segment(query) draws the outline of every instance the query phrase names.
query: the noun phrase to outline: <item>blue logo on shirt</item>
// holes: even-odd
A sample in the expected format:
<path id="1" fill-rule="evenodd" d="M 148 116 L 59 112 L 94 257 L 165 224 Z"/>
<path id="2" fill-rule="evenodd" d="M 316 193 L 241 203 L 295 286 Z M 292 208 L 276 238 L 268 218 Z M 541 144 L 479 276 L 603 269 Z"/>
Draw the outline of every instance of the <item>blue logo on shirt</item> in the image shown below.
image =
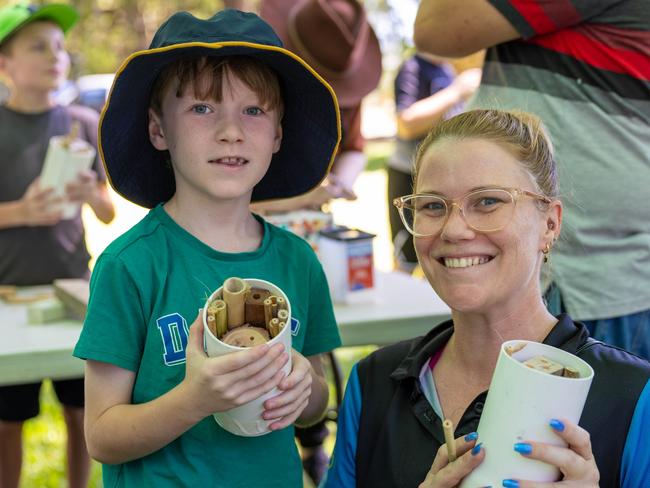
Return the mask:
<path id="1" fill-rule="evenodd" d="M 292 317 L 291 320 L 291 334 L 296 337 L 300 328 L 300 323 L 296 318 Z"/>
<path id="2" fill-rule="evenodd" d="M 185 351 L 188 341 L 189 329 L 186 321 L 179 313 L 173 313 L 159 318 L 156 322 L 162 337 L 164 352 L 163 358 L 166 365 L 171 366 L 184 363 L 186 358 Z"/>

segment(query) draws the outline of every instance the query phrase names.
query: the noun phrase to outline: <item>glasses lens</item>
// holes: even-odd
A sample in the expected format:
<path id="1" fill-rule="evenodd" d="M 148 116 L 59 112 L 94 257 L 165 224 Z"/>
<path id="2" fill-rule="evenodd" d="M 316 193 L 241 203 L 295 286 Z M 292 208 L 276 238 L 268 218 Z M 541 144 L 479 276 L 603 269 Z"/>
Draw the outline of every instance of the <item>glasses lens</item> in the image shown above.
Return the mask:
<path id="1" fill-rule="evenodd" d="M 432 235 L 438 232 L 443 224 L 447 212 L 447 208 L 444 200 L 436 197 L 423 195 L 412 196 L 405 200 L 401 212 L 403 220 L 408 230 L 415 235 L 424 236 Z"/>
<path id="2" fill-rule="evenodd" d="M 514 212 L 515 203 L 512 195 L 507 190 L 493 189 L 482 190 L 471 193 L 465 197 L 462 203 L 463 213 L 468 224 L 475 229 L 483 232 L 498 230 L 506 226 L 509 222 Z"/>

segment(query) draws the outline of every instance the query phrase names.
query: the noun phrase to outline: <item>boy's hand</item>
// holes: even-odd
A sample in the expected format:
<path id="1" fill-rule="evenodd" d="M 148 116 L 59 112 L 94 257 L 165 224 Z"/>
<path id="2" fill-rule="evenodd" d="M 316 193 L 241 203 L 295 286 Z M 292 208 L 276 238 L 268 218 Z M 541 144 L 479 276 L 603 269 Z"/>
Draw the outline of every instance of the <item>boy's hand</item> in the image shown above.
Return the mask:
<path id="1" fill-rule="evenodd" d="M 53 196 L 54 188 L 41 189 L 40 184 L 40 178 L 37 177 L 29 186 L 20 201 L 20 205 L 22 217 L 21 220 L 23 225 L 30 226 L 48 226 L 57 224 L 62 219 L 62 213 L 60 209 L 56 208 L 57 204 L 62 202 L 62 199 Z"/>
<path id="2" fill-rule="evenodd" d="M 228 410 L 254 400 L 277 386 L 285 375 L 282 369 L 289 357 L 280 343 L 271 347 L 262 345 L 214 358 L 209 358 L 204 351 L 204 330 L 200 312 L 197 318 L 190 328 L 188 343 L 186 350 L 186 372 L 182 385 L 186 389 L 191 407 L 196 415 L 197 421 L 216 412 Z"/>
<path id="3" fill-rule="evenodd" d="M 90 169 L 79 171 L 76 181 L 70 183 L 66 185 L 66 196 L 69 202 L 90 203 L 97 193 L 98 181 L 97 173 Z"/>
<path id="4" fill-rule="evenodd" d="M 282 429 L 294 423 L 299 417 L 308 404 L 311 393 L 312 379 L 312 366 L 308 359 L 294 349 L 292 349 L 292 370 L 290 374 L 279 383 L 279 389 L 284 391 L 279 395 L 267 400 L 264 404 L 265 410 L 262 417 L 266 420 L 275 420 L 269 426 L 272 431 Z"/>

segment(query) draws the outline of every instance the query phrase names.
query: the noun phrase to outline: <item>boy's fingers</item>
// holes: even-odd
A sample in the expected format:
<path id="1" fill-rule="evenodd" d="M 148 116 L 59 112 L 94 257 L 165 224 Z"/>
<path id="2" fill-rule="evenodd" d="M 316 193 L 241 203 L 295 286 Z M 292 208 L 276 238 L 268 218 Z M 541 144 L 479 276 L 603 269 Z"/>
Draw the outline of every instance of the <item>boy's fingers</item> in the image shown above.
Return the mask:
<path id="1" fill-rule="evenodd" d="M 305 400 L 292 414 L 273 423 L 268 427 L 273 431 L 282 429 L 287 427 L 295 422 L 307 406 L 309 400 Z"/>
<path id="2" fill-rule="evenodd" d="M 246 390 L 238 396 L 239 402 L 240 404 L 244 404 L 256 399 L 274 389 L 278 384 L 283 376 L 282 371 L 279 371 L 271 378 L 265 382 L 253 388 Z"/>
<path id="3" fill-rule="evenodd" d="M 294 383 L 292 387 L 285 390 L 278 396 L 268 400 L 265 404 L 265 408 L 270 409 L 274 409 L 296 401 L 305 391 L 311 391 L 311 387 L 312 379 L 310 375 L 305 375 L 301 380 Z M 279 388 L 283 389 L 282 387 L 287 378 L 285 378 L 280 384 Z"/>
<path id="4" fill-rule="evenodd" d="M 286 353 L 282 353 L 269 364 L 259 361 L 254 365 L 258 371 L 251 370 L 251 374 L 240 375 L 241 370 L 231 374 L 229 379 L 235 386 L 235 390 L 239 395 L 249 390 L 256 389 L 260 386 L 266 384 L 269 380 L 277 375 L 280 379 L 278 382 L 284 377 L 284 372 L 282 369 L 288 359 Z M 268 357 L 272 357 L 269 353 Z"/>
<path id="5" fill-rule="evenodd" d="M 280 383 L 279 388 L 283 390 L 289 390 L 302 381 L 308 376 L 311 378 L 310 372 L 311 364 L 306 358 L 298 353 L 294 350 L 292 350 L 292 354 L 293 364 L 291 373 Z"/>
<path id="6" fill-rule="evenodd" d="M 296 408 L 306 401 L 308 401 L 311 394 L 311 389 L 309 388 L 300 392 L 295 395 L 294 394 L 290 400 L 286 398 L 282 401 L 270 404 L 273 406 L 267 406 L 269 402 L 272 402 L 279 397 L 275 397 L 267 402 L 265 402 L 265 410 L 263 414 L 263 418 L 268 419 L 277 419 L 289 415 L 296 410 Z"/>
<path id="7" fill-rule="evenodd" d="M 188 346 L 186 349 L 186 355 L 189 353 L 196 354 L 197 352 L 205 356 L 204 346 L 203 348 L 204 333 L 202 321 L 202 309 L 199 309 L 199 313 L 198 316 L 189 328 Z"/>
<path id="8" fill-rule="evenodd" d="M 252 381 L 255 381 L 255 376 L 261 371 L 268 367 L 277 368 L 277 365 L 271 366 L 276 359 L 283 365 L 288 361 L 288 356 L 284 352 L 284 348 L 280 343 L 270 348 L 264 344 L 245 350 L 225 355 L 214 359 L 219 362 L 215 369 L 215 373 L 221 375 L 228 374 L 231 381 L 236 382 L 240 381 L 244 383 Z M 281 355 L 283 359 L 279 359 Z"/>

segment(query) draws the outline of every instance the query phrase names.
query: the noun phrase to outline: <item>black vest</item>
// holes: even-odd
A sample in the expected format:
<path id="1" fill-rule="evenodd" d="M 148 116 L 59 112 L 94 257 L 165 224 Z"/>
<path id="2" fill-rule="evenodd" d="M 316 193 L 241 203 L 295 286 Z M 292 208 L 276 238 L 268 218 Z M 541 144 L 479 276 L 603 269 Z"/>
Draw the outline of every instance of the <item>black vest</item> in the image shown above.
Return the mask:
<path id="1" fill-rule="evenodd" d="M 365 488 L 394 487 L 415 488 L 424 480 L 438 449 L 444 442 L 442 421 L 433 410 L 420 388 L 418 379 L 421 370 L 426 361 L 447 342 L 453 331 L 453 324 L 449 321 L 437 327 L 424 337 L 399 343 L 378 351 L 359 362 L 358 371 L 362 400 L 356 459 L 356 486 Z M 620 349 L 589 339 L 586 328 L 581 323 L 575 323 L 566 315 L 560 315 L 558 323 L 543 342 L 577 355 L 591 365 L 596 373 L 579 424 L 590 433 L 593 451 L 600 474 L 600 488 L 619 487 L 621 462 L 628 431 L 639 397 L 650 377 L 650 363 Z M 461 418 L 454 437 L 458 437 L 476 431 L 487 392 L 482 392 L 470 405 Z"/>

